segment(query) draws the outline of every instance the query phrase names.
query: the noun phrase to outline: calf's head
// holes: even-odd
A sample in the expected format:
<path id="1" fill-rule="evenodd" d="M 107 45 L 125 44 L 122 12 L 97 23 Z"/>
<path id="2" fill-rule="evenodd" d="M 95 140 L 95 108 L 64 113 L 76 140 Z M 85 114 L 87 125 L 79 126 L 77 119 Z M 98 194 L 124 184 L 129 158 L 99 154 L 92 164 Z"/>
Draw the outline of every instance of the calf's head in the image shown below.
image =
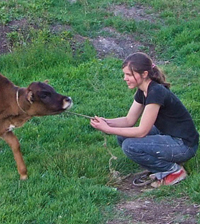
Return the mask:
<path id="1" fill-rule="evenodd" d="M 72 106 L 73 103 L 71 97 L 66 96 L 59 94 L 55 91 L 53 87 L 44 82 L 32 82 L 28 87 L 26 91 L 26 99 L 30 104 L 29 111 L 28 109 L 28 114 L 32 116 L 41 116 L 59 114 L 68 109 Z"/>

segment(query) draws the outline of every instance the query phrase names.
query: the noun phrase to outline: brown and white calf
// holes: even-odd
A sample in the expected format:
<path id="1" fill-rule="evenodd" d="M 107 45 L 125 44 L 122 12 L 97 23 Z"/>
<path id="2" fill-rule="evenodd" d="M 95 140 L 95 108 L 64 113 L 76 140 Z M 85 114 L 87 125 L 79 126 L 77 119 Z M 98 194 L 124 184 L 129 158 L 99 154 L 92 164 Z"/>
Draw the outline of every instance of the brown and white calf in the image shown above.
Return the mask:
<path id="1" fill-rule="evenodd" d="M 35 116 L 42 116 L 59 114 L 70 108 L 72 105 L 72 101 L 70 97 L 59 94 L 49 85 L 45 82 L 34 82 L 30 84 L 27 88 L 21 88 L 15 85 L 9 80 L 4 76 L 0 74 L 0 137 L 6 141 L 11 148 L 16 162 L 18 171 L 21 179 L 27 179 L 27 171 L 20 148 L 19 142 L 17 138 L 12 131 L 13 128 L 22 126 L 28 120 Z"/>

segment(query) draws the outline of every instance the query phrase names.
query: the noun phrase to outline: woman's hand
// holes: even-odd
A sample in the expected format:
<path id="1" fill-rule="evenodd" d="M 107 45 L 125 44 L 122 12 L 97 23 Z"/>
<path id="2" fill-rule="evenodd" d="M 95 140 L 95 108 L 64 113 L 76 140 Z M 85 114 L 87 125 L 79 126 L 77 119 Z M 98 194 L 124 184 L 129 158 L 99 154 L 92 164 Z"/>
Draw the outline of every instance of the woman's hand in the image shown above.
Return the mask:
<path id="1" fill-rule="evenodd" d="M 92 127 L 108 134 L 109 134 L 110 127 L 107 123 L 105 119 L 97 116 L 95 116 L 94 119 L 91 119 L 90 123 Z"/>

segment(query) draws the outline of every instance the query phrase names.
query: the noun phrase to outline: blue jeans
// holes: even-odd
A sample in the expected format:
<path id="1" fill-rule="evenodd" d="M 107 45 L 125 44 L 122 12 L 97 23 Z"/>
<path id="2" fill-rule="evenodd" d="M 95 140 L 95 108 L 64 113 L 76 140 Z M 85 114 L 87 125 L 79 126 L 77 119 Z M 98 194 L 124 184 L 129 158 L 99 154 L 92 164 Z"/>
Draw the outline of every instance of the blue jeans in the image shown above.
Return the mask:
<path id="1" fill-rule="evenodd" d="M 198 146 L 197 144 L 195 147 L 190 147 L 186 146 L 180 138 L 174 138 L 168 135 L 162 135 L 156 127 L 154 126 L 148 135 L 142 138 L 126 138 L 121 136 L 117 136 L 118 142 L 127 157 L 156 175 L 157 179 L 161 179 L 171 173 L 176 171 L 181 168 L 178 164 L 182 163 L 188 160 L 194 156 L 197 150 Z"/>

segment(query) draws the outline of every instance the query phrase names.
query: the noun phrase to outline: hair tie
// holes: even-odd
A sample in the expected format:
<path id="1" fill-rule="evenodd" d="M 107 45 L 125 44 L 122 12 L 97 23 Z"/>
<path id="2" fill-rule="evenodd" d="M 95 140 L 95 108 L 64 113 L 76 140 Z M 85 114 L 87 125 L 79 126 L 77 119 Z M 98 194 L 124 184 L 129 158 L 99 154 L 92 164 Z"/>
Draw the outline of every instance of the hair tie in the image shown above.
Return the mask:
<path id="1" fill-rule="evenodd" d="M 153 63 L 152 64 L 152 68 L 155 68 L 156 65 Z"/>

